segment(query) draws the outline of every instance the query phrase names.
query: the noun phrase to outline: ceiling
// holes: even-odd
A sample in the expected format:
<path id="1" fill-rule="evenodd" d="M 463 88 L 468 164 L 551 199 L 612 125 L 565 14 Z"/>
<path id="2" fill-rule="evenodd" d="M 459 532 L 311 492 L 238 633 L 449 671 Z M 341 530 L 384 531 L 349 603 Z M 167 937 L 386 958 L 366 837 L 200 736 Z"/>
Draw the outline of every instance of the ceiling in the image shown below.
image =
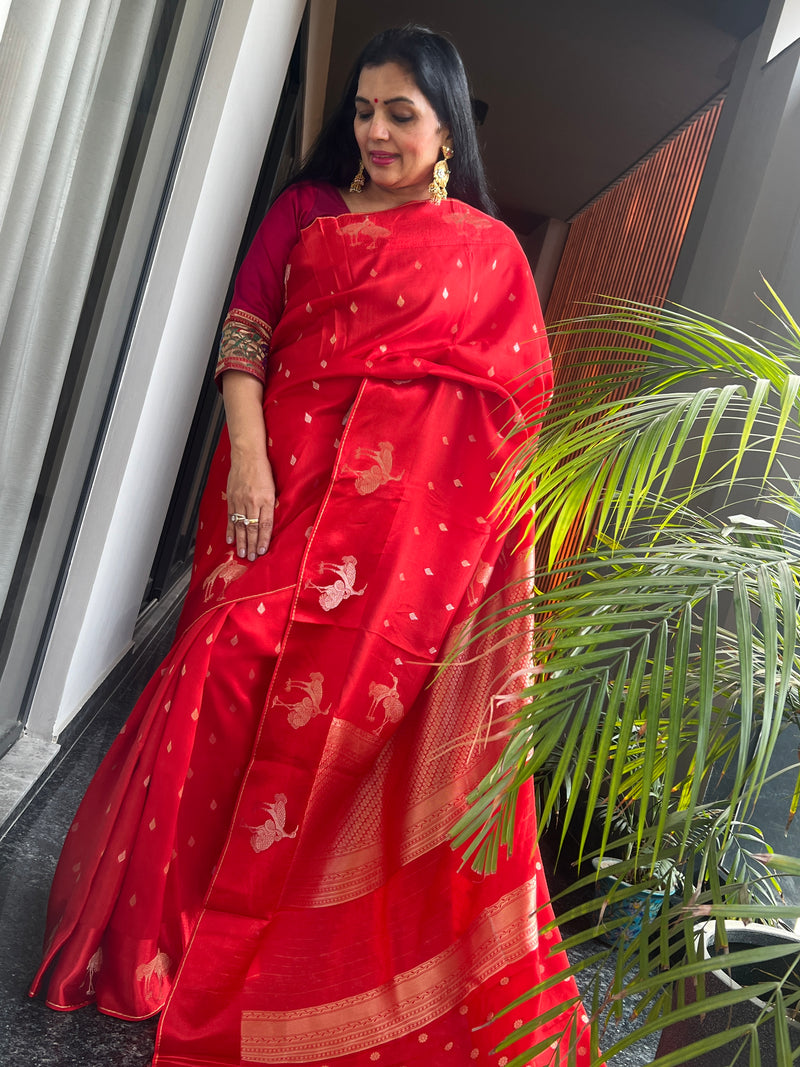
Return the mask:
<path id="1" fill-rule="evenodd" d="M 461 50 L 475 96 L 489 104 L 487 117 L 479 132 L 493 191 L 504 218 L 521 233 L 531 232 L 544 216 L 567 220 L 728 85 L 741 40 L 762 23 L 769 0 L 442 0 L 338 0 L 327 97 L 338 97 L 355 56 L 372 34 L 388 26 L 417 22 L 447 34 Z"/>

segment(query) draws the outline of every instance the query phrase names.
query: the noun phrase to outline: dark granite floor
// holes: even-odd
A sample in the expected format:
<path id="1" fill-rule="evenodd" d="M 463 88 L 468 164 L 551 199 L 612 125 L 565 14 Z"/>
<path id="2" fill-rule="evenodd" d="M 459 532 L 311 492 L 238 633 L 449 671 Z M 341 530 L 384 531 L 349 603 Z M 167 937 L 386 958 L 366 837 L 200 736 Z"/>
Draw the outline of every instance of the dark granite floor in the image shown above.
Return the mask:
<path id="1" fill-rule="evenodd" d="M 0 884 L 0 932 L 5 960 L 0 978 L 1 1013 L 0 1018 L 0 1062 L 8 1067 L 31 1067 L 41 1065 L 56 1067 L 111 1067 L 147 1067 L 151 1060 L 156 1021 L 137 1024 L 124 1023 L 101 1015 L 92 1009 L 66 1013 L 51 1012 L 42 1002 L 28 999 L 26 990 L 38 960 L 45 904 L 58 845 L 43 841 L 41 849 L 20 844 L 3 850 Z"/>
<path id="2" fill-rule="evenodd" d="M 41 1000 L 30 999 L 26 993 L 40 958 L 47 899 L 60 848 L 85 789 L 105 753 L 127 717 L 145 683 L 169 647 L 177 618 L 175 611 L 159 622 L 150 636 L 146 653 L 122 673 L 112 693 L 69 750 L 59 757 L 52 772 L 0 843 L 0 1066 L 7 1067 L 147 1067 L 151 1062 L 157 1020 L 130 1024 L 101 1014 L 92 1008 L 63 1013 L 50 1010 Z"/>
<path id="3" fill-rule="evenodd" d="M 60 847 L 85 788 L 144 685 L 171 642 L 169 625 L 162 627 L 145 658 L 123 677 L 100 711 L 71 748 L 55 765 L 55 769 L 0 843 L 0 1001 L 0 1067 L 149 1067 L 157 1020 L 133 1024 L 104 1016 L 90 1008 L 68 1013 L 55 1012 L 27 996 L 27 989 L 39 960 L 47 897 Z M 656 1040 L 651 1039 L 614 1058 L 612 1067 L 639 1067 L 652 1062 Z M 633 1029 L 628 1009 L 619 1033 Z"/>

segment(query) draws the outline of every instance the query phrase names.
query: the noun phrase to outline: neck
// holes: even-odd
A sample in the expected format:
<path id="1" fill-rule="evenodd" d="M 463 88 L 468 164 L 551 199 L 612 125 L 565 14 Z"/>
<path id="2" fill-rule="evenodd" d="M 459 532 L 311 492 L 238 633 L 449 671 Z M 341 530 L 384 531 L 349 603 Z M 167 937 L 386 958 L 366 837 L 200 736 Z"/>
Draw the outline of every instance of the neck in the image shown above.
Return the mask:
<path id="1" fill-rule="evenodd" d="M 425 201 L 429 200 L 429 195 L 427 185 L 423 191 L 411 188 L 394 190 L 381 189 L 369 181 L 361 193 L 352 193 L 347 190 L 341 190 L 341 194 L 351 212 L 360 214 L 378 212 L 401 206 L 408 203 Z"/>

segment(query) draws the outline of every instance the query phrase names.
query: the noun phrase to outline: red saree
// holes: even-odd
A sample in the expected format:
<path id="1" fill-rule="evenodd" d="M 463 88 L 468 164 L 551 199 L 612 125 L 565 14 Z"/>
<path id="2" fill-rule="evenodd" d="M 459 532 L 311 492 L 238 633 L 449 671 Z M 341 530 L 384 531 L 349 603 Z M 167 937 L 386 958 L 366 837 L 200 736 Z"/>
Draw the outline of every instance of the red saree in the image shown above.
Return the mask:
<path id="1" fill-rule="evenodd" d="M 378 216 L 321 217 L 304 231 L 288 262 L 285 309 L 273 333 L 264 406 L 279 501 L 271 549 L 253 564 L 237 560 L 225 543 L 228 438 L 219 445 L 203 504 L 192 581 L 175 645 L 94 779 L 67 839 L 53 886 L 44 970 L 52 964 L 47 1002 L 64 1010 L 95 1000 L 103 1012 L 142 1019 L 163 1007 L 154 1066 L 221 1067 L 250 1064 L 409 1067 L 504 1063 L 543 1040 L 548 1046 L 531 1064 L 565 1063 L 570 1031 L 582 1033 L 585 1020 L 571 980 L 492 1023 L 493 1016 L 532 985 L 565 967 L 554 932 L 540 940 L 532 912 L 547 902 L 530 795 L 520 806 L 515 849 L 493 876 L 479 877 L 449 847 L 448 832 L 498 751 L 479 739 L 499 690 L 524 648 L 525 635 L 480 659 L 464 656 L 439 676 L 435 665 L 464 638 L 476 605 L 502 605 L 503 589 L 526 565 L 498 539 L 494 514 L 509 425 L 544 408 L 551 382 L 543 326 L 528 267 L 510 230 L 457 201 L 410 204 Z M 499 1039 L 548 1012 L 554 1017 L 506 1051 L 492 1052 Z M 589 1062 L 588 1031 L 578 1039 L 578 1064 Z"/>

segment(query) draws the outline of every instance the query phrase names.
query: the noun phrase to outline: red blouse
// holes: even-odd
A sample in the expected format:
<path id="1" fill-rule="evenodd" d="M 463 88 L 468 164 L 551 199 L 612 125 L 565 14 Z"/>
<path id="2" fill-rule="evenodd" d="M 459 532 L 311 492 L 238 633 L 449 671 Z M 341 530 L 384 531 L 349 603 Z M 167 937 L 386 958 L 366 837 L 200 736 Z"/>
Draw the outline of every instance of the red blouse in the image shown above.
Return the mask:
<path id="1" fill-rule="evenodd" d="M 280 195 L 265 216 L 237 276 L 232 301 L 222 329 L 220 352 L 214 377 L 221 386 L 221 375 L 228 370 L 243 371 L 256 377 L 263 383 L 266 378 L 266 365 L 272 332 L 281 316 L 285 303 L 285 272 L 290 253 L 299 240 L 301 231 L 319 217 L 339 216 L 348 213 L 349 209 L 338 190 L 328 183 L 304 182 L 291 186 Z"/>

